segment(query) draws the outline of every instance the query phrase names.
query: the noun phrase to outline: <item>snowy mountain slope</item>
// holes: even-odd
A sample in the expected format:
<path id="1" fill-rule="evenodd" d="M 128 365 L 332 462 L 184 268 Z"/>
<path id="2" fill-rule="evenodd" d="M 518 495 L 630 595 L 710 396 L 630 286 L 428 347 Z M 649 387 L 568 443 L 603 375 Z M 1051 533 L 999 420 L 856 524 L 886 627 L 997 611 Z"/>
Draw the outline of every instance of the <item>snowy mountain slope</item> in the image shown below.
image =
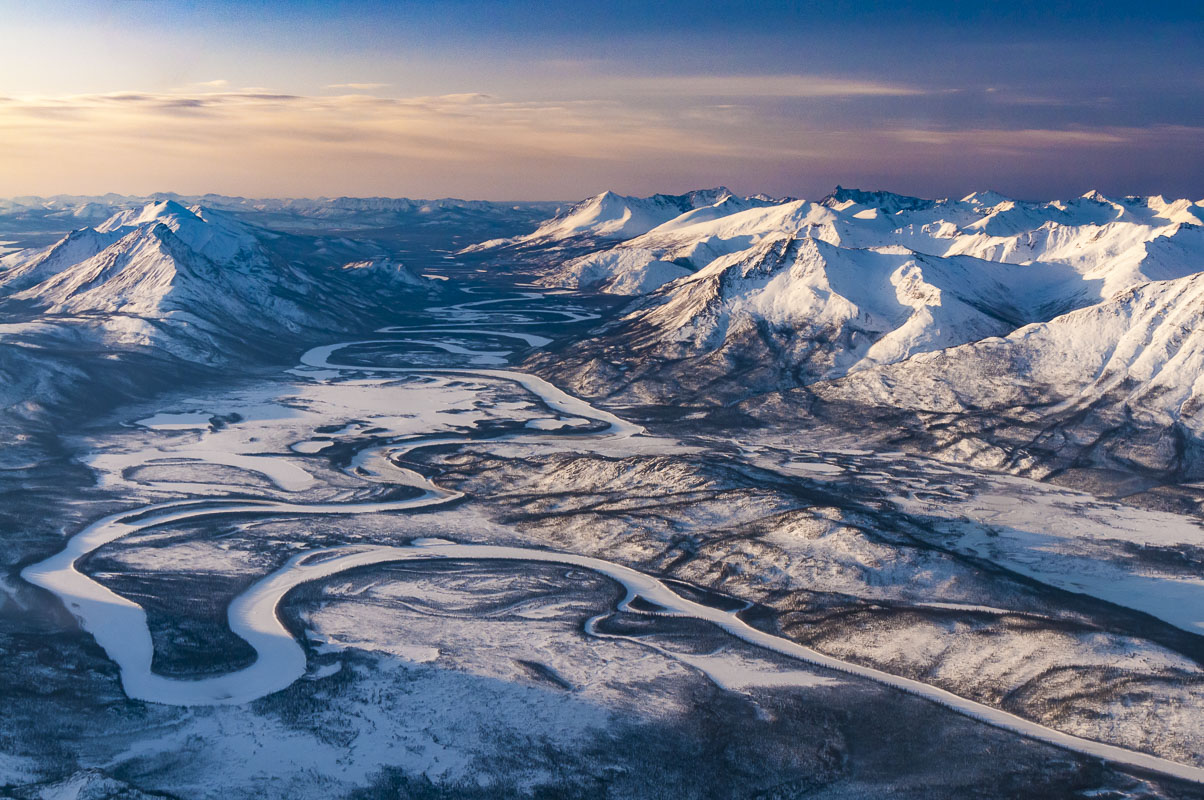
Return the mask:
<path id="1" fill-rule="evenodd" d="M 391 288 L 407 288 L 428 289 L 432 288 L 432 281 L 416 274 L 403 264 L 388 257 L 347 263 L 340 268 L 343 275 L 359 283 L 367 288 L 378 288 L 387 290 Z"/>
<path id="2" fill-rule="evenodd" d="M 607 191 L 578 203 L 542 224 L 532 233 L 512 238 L 491 240 L 466 248 L 465 252 L 480 252 L 503 248 L 522 248 L 625 240 L 642 234 L 664 223 L 686 214 L 697 212 L 707 215 L 725 215 L 749 208 L 774 203 L 770 198 L 738 198 L 723 186 L 712 189 L 692 191 L 682 195 L 655 195 L 645 198 L 630 197 Z"/>
<path id="3" fill-rule="evenodd" d="M 1200 225 L 1177 222 L 1158 227 L 1130 222 L 1112 222 L 1102 225 L 1071 226 L 1048 222 L 1037 229 L 1006 237 L 973 234 L 960 236 L 947 252 L 972 255 L 989 260 L 1011 263 L 1027 263 L 1040 262 L 1070 265 L 1086 280 L 1096 284 L 1095 294 L 1103 299 L 1138 283 L 1182 277 L 1196 271 L 1201 242 Z"/>
<path id="4" fill-rule="evenodd" d="M 827 397 L 854 398 L 863 403 L 946 413 L 975 409 L 1005 409 L 1039 403 L 1043 415 L 1057 415 L 1091 409 L 1110 409 L 1118 415 L 1158 426 L 1183 425 L 1194 433 L 1204 434 L 1204 272 L 1178 279 L 1147 283 L 1122 292 L 1108 301 L 1019 329 L 1005 337 L 989 339 L 865 371 L 813 390 Z"/>
<path id="5" fill-rule="evenodd" d="M 762 392 L 829 379 L 922 353 L 1005 334 L 1040 318 L 1046 307 L 1070 302 L 1060 299 L 1077 291 L 1079 279 L 1072 269 L 994 264 L 967 257 L 941 258 L 917 254 L 904 248 L 855 249 L 839 247 L 814 238 L 783 234 L 764 239 L 746 250 L 720 257 L 701 270 L 662 287 L 593 339 L 577 343 L 546 366 L 588 394 L 630 391 L 633 397 L 665 398 L 684 386 L 688 393 L 700 391 L 704 401 L 728 402 Z"/>
<path id="6" fill-rule="evenodd" d="M 1153 506 L 1199 511 L 1198 484 L 1204 473 L 1204 272 L 1179 279 L 1142 284 L 1104 302 L 1020 329 L 1006 337 L 992 338 L 823 381 L 749 400 L 748 411 L 763 419 L 798 420 L 843 429 L 854 419 L 863 438 L 884 437 L 895 447 L 913 447 L 925 453 L 993 469 L 1058 480 L 1100 494 L 1129 496 L 1139 492 Z"/>
<path id="7" fill-rule="evenodd" d="M 839 188 L 819 203 L 795 201 L 748 209 L 721 204 L 683 214 L 638 236 L 560 264 L 542 279 L 546 285 L 597 289 L 618 294 L 640 294 L 702 268 L 715 259 L 749 247 L 764 238 L 780 234 L 800 235 L 851 248 L 899 246 L 931 256 L 968 255 L 991 261 L 1021 264 L 1038 262 L 1071 266 L 1083 277 L 1083 302 L 1102 299 L 1139 282 L 1185 276 L 1198 269 L 1194 263 L 1204 206 L 1187 200 L 1168 202 L 1159 197 L 1111 200 L 1093 192 L 1067 203 L 1022 203 L 991 193 L 974 194 L 960 200 L 932 201 L 886 193 Z"/>
<path id="8" fill-rule="evenodd" d="M 964 257 L 944 259 L 918 255 L 902 248 L 863 250 L 841 248 L 816 239 L 783 234 L 765 239 L 751 248 L 718 258 L 700 271 L 667 286 L 622 321 L 610 339 L 629 347 L 631 363 L 679 363 L 740 357 L 740 349 L 767 350 L 770 360 L 760 359 L 761 368 L 775 366 L 787 380 L 801 382 L 836 377 L 877 364 L 895 362 L 923 352 L 1005 334 L 1033 319 L 1052 297 L 1074 285 L 1070 270 L 1053 271 L 1035 267 L 1007 267 Z M 718 370 L 718 379 L 723 368 L 714 364 L 703 371 Z"/>
<path id="9" fill-rule="evenodd" d="M 569 260 L 542 281 L 545 285 L 596 289 L 617 294 L 638 294 L 650 291 L 670 281 L 701 269 L 719 257 L 745 250 L 768 236 L 814 231 L 816 239 L 835 240 L 836 236 L 821 229 L 832 221 L 832 214 L 812 203 L 792 201 L 787 203 L 747 208 L 726 202 L 680 215 L 640 235 L 613 247 Z"/>
<path id="10" fill-rule="evenodd" d="M 394 262 L 362 262 L 340 270 L 309 268 L 274 257 L 265 244 L 283 236 L 250 226 L 222 212 L 197 206 L 189 209 L 169 200 L 116 214 L 92 230 L 71 233 L 50 248 L 31 254 L 14 254 L 5 260 L 6 271 L 0 274 L 0 294 L 53 318 L 74 317 L 97 321 L 111 342 L 165 346 L 179 355 L 208 361 L 221 358 L 219 340 L 247 343 L 259 336 L 345 329 L 388 298 L 388 293 L 423 291 L 432 285 Z"/>
<path id="11" fill-rule="evenodd" d="M 15 421 L 22 430 L 39 429 L 47 411 L 78 416 L 81 400 L 85 409 L 94 410 L 108 404 L 181 385 L 188 378 L 194 379 L 209 372 L 197 359 L 181 360 L 164 347 L 112 348 L 99 324 L 85 320 L 75 324 L 53 322 L 22 325 L 0 325 L 0 430 L 12 436 L 7 426 Z M 10 454 L 23 442 L 22 436 L 5 440 Z"/>
<path id="12" fill-rule="evenodd" d="M 305 315 L 293 304 L 281 301 L 272 290 L 286 283 L 303 284 L 297 275 L 279 274 L 256 240 L 240 228 L 203 219 L 200 214 L 169 201 L 152 204 L 138 212 L 121 212 L 96 228 L 97 234 L 120 234 L 119 240 L 67 266 L 34 286 L 14 294 L 14 298 L 32 301 L 51 314 L 118 313 L 161 318 L 173 313 L 193 313 L 206 309 L 240 313 L 248 303 L 258 312 L 291 328 Z M 28 267 L 19 266 L 13 272 L 18 279 Z"/>
<path id="13" fill-rule="evenodd" d="M 9 293 L 29 288 L 57 274 L 72 265 L 96 255 L 121 238 L 123 231 L 102 232 L 92 228 L 83 228 L 71 232 L 53 245 L 33 253 L 19 251 L 0 258 L 0 284 Z"/>
<path id="14" fill-rule="evenodd" d="M 879 211 L 888 216 L 896 216 L 904 212 L 928 211 L 937 207 L 946 201 L 929 200 L 911 196 L 902 195 L 887 191 L 867 191 L 855 188 L 846 188 L 838 185 L 821 203 L 830 208 L 842 210 L 851 207 L 869 208 Z"/>
<path id="15" fill-rule="evenodd" d="M 844 427 L 856 419 L 890 439 L 994 468 L 1033 471 L 1106 468 L 1128 474 L 1204 477 L 1204 424 L 1199 415 L 1204 369 L 1204 202 L 1150 198 L 1108 199 L 1094 192 L 1068 202 L 1022 203 L 984 192 L 958 200 L 927 201 L 882 193 L 839 190 L 817 204 L 798 201 L 701 219 L 681 218 L 607 249 L 568 262 L 545 280 L 618 292 L 648 292 L 593 337 L 530 364 L 585 393 L 638 403 L 669 399 L 706 405 L 738 403 L 760 418 Z"/>

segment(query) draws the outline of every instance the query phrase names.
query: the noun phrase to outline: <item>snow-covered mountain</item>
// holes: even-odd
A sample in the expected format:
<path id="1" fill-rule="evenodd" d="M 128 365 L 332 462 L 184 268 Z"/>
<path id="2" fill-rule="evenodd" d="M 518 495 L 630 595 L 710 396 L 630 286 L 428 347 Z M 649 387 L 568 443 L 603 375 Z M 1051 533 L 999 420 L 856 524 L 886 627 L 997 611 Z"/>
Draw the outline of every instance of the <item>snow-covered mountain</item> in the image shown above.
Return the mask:
<path id="1" fill-rule="evenodd" d="M 929 256 L 970 255 L 984 260 L 1018 264 L 1045 263 L 1070 266 L 1083 276 L 1085 292 L 1100 300 L 1143 280 L 1175 278 L 1195 271 L 1191 255 L 1197 251 L 1204 206 L 1187 200 L 1168 202 L 1159 197 L 1111 200 L 1093 191 L 1068 203 L 1023 203 L 992 193 L 974 194 L 960 200 L 925 200 L 882 192 L 868 192 L 840 188 L 819 202 L 795 201 L 752 205 L 723 202 L 681 214 L 609 247 L 557 264 L 543 280 L 546 285 L 597 289 L 618 294 L 640 294 L 702 269 L 716 259 L 751 247 L 766 238 L 787 234 L 817 239 L 846 248 L 898 246 Z M 554 219 L 540 229 L 551 228 Z"/>
<path id="2" fill-rule="evenodd" d="M 391 292 L 421 292 L 433 285 L 395 262 L 382 260 L 348 264 L 346 269 L 308 268 L 275 256 L 265 244 L 283 236 L 251 226 L 226 213 L 198 206 L 187 208 L 173 201 L 160 201 L 117 213 L 94 228 L 75 231 L 42 251 L 13 253 L 0 261 L 0 296 L 39 313 L 43 320 L 84 322 L 101 330 L 107 342 L 162 346 L 181 356 L 206 362 L 221 361 L 223 346 L 230 342 L 250 344 L 258 337 L 344 329 Z"/>
<path id="3" fill-rule="evenodd" d="M 493 254 L 549 285 L 634 297 L 626 309 L 592 336 L 534 359 L 529 366 L 586 395 L 717 404 L 779 394 L 787 402 L 873 410 L 913 429 L 936 414 L 949 431 L 976 419 L 996 437 L 1087 437 L 1120 423 L 1152 431 L 1149 450 L 1183 460 L 1183 439 L 1204 439 L 1199 421 L 1199 281 L 1204 269 L 1204 202 L 1146 197 L 1109 198 L 1093 192 L 1066 202 L 1030 203 L 984 191 L 959 199 L 933 200 L 839 187 L 818 202 L 735 196 L 725 188 L 636 199 L 605 192 L 547 220 L 531 234 L 484 242 L 465 258 L 486 267 Z M 122 197 L 62 198 L 44 206 L 89 223 L 45 246 L 0 256 L 0 305 L 6 316 L 0 344 L 49 346 L 67 352 L 126 347 L 212 365 L 238 347 L 264 348 L 389 321 L 414 298 L 446 288 L 394 260 L 414 251 L 354 233 L 358 225 L 423 216 L 502 220 L 513 227 L 533 213 L 534 203 L 508 217 L 500 204 L 363 199 L 269 202 L 220 197 L 222 208 L 163 199 L 134 206 Z M 441 248 L 423 264 L 455 262 L 456 235 L 444 231 Z M 26 350 L 14 350 L 7 372 L 16 378 L 24 369 Z M 259 222 L 288 220 L 283 228 Z"/>
<path id="4" fill-rule="evenodd" d="M 397 321 L 400 314 L 430 303 L 432 294 L 446 290 L 446 283 L 425 278 L 406 265 L 387 256 L 389 241 L 345 238 L 337 226 L 333 234 L 284 233 L 254 224 L 261 216 L 161 200 L 125 208 L 126 199 L 112 196 L 90 205 L 80 217 L 93 227 L 78 227 L 45 246 L 20 248 L 0 257 L 0 429 L 12 422 L 21 429 L 46 424 L 57 415 L 77 416 L 167 388 L 268 360 L 289 363 L 307 346 L 351 331 L 360 332 Z M 93 220 L 96 205 L 109 212 L 103 219 Z M 67 199 L 55 207 L 86 208 Z"/>
<path id="5" fill-rule="evenodd" d="M 805 201 L 791 201 L 780 204 L 758 204 L 750 207 L 724 202 L 682 214 L 622 243 L 569 260 L 550 272 L 542 281 L 545 285 L 584 289 L 595 289 L 618 294 L 638 294 L 651 291 L 672 280 L 700 270 L 718 258 L 750 249 L 765 238 L 811 230 L 830 214 Z"/>
<path id="6" fill-rule="evenodd" d="M 82 225 L 93 226 L 121 212 L 138 212 L 149 203 L 172 201 L 186 207 L 197 206 L 226 213 L 245 222 L 283 232 L 303 232 L 316 235 L 334 232 L 353 233 L 357 236 L 375 232 L 433 241 L 458 248 L 475 241 L 530 231 L 560 207 L 557 202 L 504 202 L 474 201 L 449 198 L 431 200 L 381 197 L 356 198 L 348 197 L 304 199 L 243 198 L 212 194 L 190 195 L 163 193 L 149 196 L 105 195 L 0 198 L 0 238 L 26 239 L 30 246 L 40 246 Z"/>
<path id="7" fill-rule="evenodd" d="M 1140 284 L 1098 304 L 1017 329 L 1005 337 L 990 338 L 861 371 L 838 380 L 811 384 L 805 392 L 826 402 L 902 412 L 937 422 L 941 429 L 935 443 L 993 467 L 1044 467 L 1038 455 L 1061 456 L 1062 466 L 1090 458 L 1109 458 L 1152 471 L 1199 477 L 1204 472 L 1204 271 L 1181 278 Z M 986 423 L 959 424 L 971 416 Z"/>
<path id="8" fill-rule="evenodd" d="M 645 233 L 665 223 L 685 215 L 701 214 L 704 218 L 722 216 L 758 206 L 774 203 L 773 199 L 762 197 L 739 198 L 723 186 L 711 189 L 697 190 L 680 195 L 659 194 L 644 198 L 626 196 L 607 191 L 577 203 L 543 223 L 532 233 L 511 238 L 491 240 L 466 248 L 466 252 L 479 252 L 505 248 L 533 248 L 571 244 L 579 246 L 625 240 Z"/>
<path id="9" fill-rule="evenodd" d="M 1148 282 L 1190 276 L 1204 267 L 1204 205 L 1136 197 L 1113 202 L 1095 192 L 1067 203 L 1020 203 L 989 193 L 939 201 L 839 188 L 818 203 L 800 200 L 729 208 L 726 201 L 693 209 L 625 241 L 561 263 L 544 277 L 547 284 L 620 293 L 644 293 L 644 297 L 596 343 L 583 343 L 580 352 L 614 351 L 620 384 L 661 372 L 665 364 L 683 380 L 717 386 L 726 381 L 735 394 L 838 378 L 846 374 L 991 337 L 1005 336 L 1023 325 L 1047 321 Z M 724 378 L 728 371 L 745 376 L 739 381 Z"/>
<path id="10" fill-rule="evenodd" d="M 979 341 L 866 372 L 843 382 L 844 392 L 854 388 L 864 398 L 896 405 L 937 410 L 956 410 L 968 405 L 1006 407 L 1018 404 L 1031 394 L 1058 399 L 1068 408 L 1081 408 L 1104 402 L 1128 406 L 1134 414 L 1164 424 L 1179 420 L 1204 430 L 1204 276 L 1203 272 L 1175 280 L 1151 282 L 1131 288 L 1104 302 L 1060 316 L 1048 322 L 1027 325 L 1004 337 Z M 1000 374 L 1009 376 L 1003 384 L 995 385 Z M 896 380 L 906 371 L 907 381 Z"/>
<path id="11" fill-rule="evenodd" d="M 639 296 L 619 318 L 585 341 L 531 363 L 588 394 L 618 397 L 631 402 L 677 397 L 706 403 L 729 403 L 778 392 L 799 401 L 781 413 L 806 417 L 815 402 L 828 403 L 842 418 L 866 408 L 895 424 L 963 431 L 973 418 L 973 432 L 1069 442 L 1080 436 L 1087 442 L 1118 425 L 1147 431 L 1141 463 L 1167 470 L 1194 458 L 1191 442 L 1204 439 L 1204 420 L 1199 419 L 1204 361 L 1204 202 L 1132 197 L 1114 200 L 1093 192 L 1068 202 L 1026 203 L 983 192 L 957 200 L 932 200 L 840 188 L 819 202 L 793 201 L 724 212 L 719 206 L 688 212 L 630 239 L 563 262 L 544 275 L 544 283 Z M 997 451 L 983 463 L 1008 466 Z"/>
<path id="12" fill-rule="evenodd" d="M 431 279 L 421 277 L 401 262 L 387 257 L 382 257 L 360 261 L 350 262 L 343 265 L 340 269 L 344 275 L 364 287 L 384 290 L 399 289 L 430 289 L 432 285 Z"/>
<path id="13" fill-rule="evenodd" d="M 651 348 L 667 359 L 691 358 L 741 346 L 735 342 L 757 336 L 773 342 L 778 362 L 800 381 L 834 377 L 881 363 L 892 363 L 914 355 L 1006 333 L 1025 323 L 1042 318 L 1045 308 L 1069 303 L 1077 288 L 1072 271 L 1005 266 L 963 256 L 947 258 L 927 257 L 899 247 L 870 250 L 841 248 L 813 238 L 781 234 L 763 239 L 749 249 L 715 259 L 703 269 L 672 284 L 628 318 L 635 346 Z"/>

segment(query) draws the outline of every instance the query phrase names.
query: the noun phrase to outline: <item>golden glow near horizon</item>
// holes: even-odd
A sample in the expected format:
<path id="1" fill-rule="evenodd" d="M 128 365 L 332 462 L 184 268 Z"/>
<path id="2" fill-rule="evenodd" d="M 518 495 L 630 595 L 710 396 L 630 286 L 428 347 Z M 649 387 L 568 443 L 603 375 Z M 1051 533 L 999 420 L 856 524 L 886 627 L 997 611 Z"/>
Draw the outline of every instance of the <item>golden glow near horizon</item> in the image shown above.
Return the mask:
<path id="1" fill-rule="evenodd" d="M 573 199 L 607 187 L 628 193 L 675 191 L 722 183 L 748 193 L 809 194 L 843 182 L 936 196 L 990 187 L 1018 196 L 1064 196 L 1094 187 L 1117 192 L 1182 192 L 1200 188 L 1204 116 L 1182 100 L 1200 95 L 1198 81 L 1166 84 L 1167 97 L 1145 100 L 1166 78 L 1128 72 L 1123 83 L 1100 75 L 1101 52 L 1130 52 L 1131 41 L 1030 41 L 1022 36 L 1001 44 L 988 20 L 971 19 L 944 29 L 949 13 L 936 2 L 927 17 L 914 10 L 896 25 L 928 24 L 936 34 L 901 28 L 911 39 L 892 45 L 878 16 L 769 4 L 708 12 L 678 3 L 641 10 L 639 20 L 523 6 L 508 10 L 474 0 L 454 0 L 402 6 L 365 0 L 252 4 L 221 0 L 201 4 L 164 0 L 53 0 L 33 5 L 0 0 L 0 172 L 0 195 L 166 191 L 274 196 L 357 195 L 459 196 L 487 199 Z M 1160 47 L 1175 52 L 1183 43 L 1165 37 Z"/>
<path id="2" fill-rule="evenodd" d="M 632 175 L 646 176 L 634 190 L 723 182 L 754 184 L 759 175 L 770 184 L 775 166 L 785 161 L 836 177 L 964 164 L 990 159 L 1052 162 L 1072 154 L 1103 157 L 1137 144 L 1144 149 L 1199 140 L 1200 129 L 1165 126 L 1153 128 L 950 130 L 899 127 L 848 131 L 803 128 L 797 122 L 749 119 L 750 111 L 733 104 L 687 104 L 669 109 L 611 101 L 513 101 L 482 94 L 400 98 L 357 93 L 304 96 L 255 91 L 124 93 L 0 99 L 0 194 L 202 192 L 268 196 L 331 194 L 454 195 L 489 198 L 576 197 L 585 187 L 633 184 Z"/>

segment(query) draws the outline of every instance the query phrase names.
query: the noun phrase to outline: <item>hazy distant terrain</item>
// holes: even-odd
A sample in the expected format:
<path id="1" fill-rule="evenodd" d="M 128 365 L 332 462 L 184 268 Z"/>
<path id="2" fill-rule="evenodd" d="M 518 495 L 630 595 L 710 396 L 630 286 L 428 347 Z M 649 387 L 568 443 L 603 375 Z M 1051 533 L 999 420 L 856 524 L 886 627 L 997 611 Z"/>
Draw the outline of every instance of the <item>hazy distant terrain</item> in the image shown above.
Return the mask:
<path id="1" fill-rule="evenodd" d="M 576 204 L 385 199 L 258 200 L 215 196 L 13 198 L 0 201 L 0 532 L 0 704 L 0 797 L 557 798 L 1204 797 L 1204 333 L 1204 200 L 1089 195 L 1064 201 L 1024 202 L 988 193 L 938 200 L 840 188 L 816 202 L 715 189 L 638 199 L 607 192 Z"/>

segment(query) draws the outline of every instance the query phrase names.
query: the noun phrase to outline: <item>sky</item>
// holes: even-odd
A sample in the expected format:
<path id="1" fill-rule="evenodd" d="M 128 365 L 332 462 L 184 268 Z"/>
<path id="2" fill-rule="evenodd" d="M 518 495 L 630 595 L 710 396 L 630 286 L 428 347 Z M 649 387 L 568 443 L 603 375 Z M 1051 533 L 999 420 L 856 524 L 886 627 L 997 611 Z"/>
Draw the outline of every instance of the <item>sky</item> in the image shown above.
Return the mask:
<path id="1" fill-rule="evenodd" d="M 1025 199 L 1067 198 L 1088 191 L 1204 198 L 1204 15 L 1195 3 L 846 1 L 774 2 L 408 0 L 243 1 L 221 0 L 0 0 L 0 195 L 218 193 L 260 197 L 340 195 L 572 200 L 607 189 L 638 195 L 724 185 L 738 192 L 816 198 L 841 185 L 943 198 L 989 189 Z"/>

